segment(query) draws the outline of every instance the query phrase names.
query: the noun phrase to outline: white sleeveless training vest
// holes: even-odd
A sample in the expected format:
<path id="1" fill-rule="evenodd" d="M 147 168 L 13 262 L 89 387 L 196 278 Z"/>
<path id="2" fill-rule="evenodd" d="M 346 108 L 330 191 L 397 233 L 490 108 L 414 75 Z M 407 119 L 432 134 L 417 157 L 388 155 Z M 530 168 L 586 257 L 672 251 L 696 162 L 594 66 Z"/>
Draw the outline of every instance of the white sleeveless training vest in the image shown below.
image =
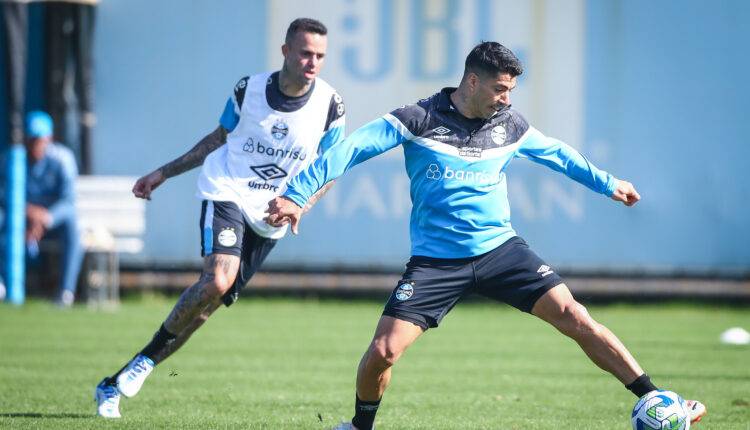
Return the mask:
<path id="1" fill-rule="evenodd" d="M 242 210 L 246 220 L 256 233 L 262 236 L 275 239 L 284 236 L 288 226 L 275 228 L 263 221 L 268 202 L 286 190 L 288 181 L 304 169 L 325 149 L 343 138 L 344 108 L 341 98 L 330 85 L 317 77 L 306 103 L 300 108 L 291 112 L 278 111 L 271 107 L 267 98 L 267 85 L 276 85 L 270 72 L 244 78 L 239 81 L 223 115 L 220 123 L 228 129 L 227 143 L 208 155 L 204 162 L 198 181 L 198 197 L 205 200 L 235 202 Z"/>

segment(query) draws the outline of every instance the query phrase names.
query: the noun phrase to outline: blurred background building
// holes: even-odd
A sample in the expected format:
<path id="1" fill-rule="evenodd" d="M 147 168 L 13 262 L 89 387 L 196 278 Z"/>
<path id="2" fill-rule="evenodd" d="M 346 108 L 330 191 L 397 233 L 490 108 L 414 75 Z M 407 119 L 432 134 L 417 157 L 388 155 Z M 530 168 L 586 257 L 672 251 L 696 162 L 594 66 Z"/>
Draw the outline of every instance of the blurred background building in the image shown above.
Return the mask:
<path id="1" fill-rule="evenodd" d="M 442 87 L 458 85 L 467 51 L 481 40 L 496 40 L 512 48 L 528 67 L 513 95 L 513 104 L 535 127 L 580 149 L 598 166 L 634 183 L 644 199 L 633 209 L 624 208 L 547 169 L 519 159 L 507 171 L 514 227 L 548 262 L 572 272 L 744 277 L 750 269 L 750 175 L 745 164 L 750 158 L 750 121 L 746 119 L 750 88 L 747 79 L 750 2 L 730 0 L 710 4 L 696 0 L 525 0 L 387 0 L 253 1 L 103 0 L 85 16 L 74 15 L 55 2 L 33 2 L 28 7 L 28 43 L 23 110 L 48 109 L 54 113 L 61 100 L 73 100 L 74 109 L 60 114 L 69 126 L 60 139 L 76 151 L 82 172 L 98 175 L 139 176 L 186 151 L 216 126 L 226 100 L 239 77 L 281 67 L 280 47 L 287 24 L 298 15 L 321 19 L 329 28 L 328 58 L 322 76 L 338 89 L 347 103 L 348 131 L 397 107 L 431 95 Z M 303 221 L 300 236 L 282 241 L 267 262 L 269 266 L 295 269 L 400 271 L 408 256 L 409 189 L 400 148 L 358 167 L 340 181 Z M 133 267 L 164 267 L 199 264 L 198 200 L 194 196 L 197 170 L 167 182 L 147 205 L 143 251 L 122 256 L 123 264 Z M 0 76 L 0 145 L 11 141 L 13 98 L 10 94 L 8 57 L 3 55 Z M 9 48 L 6 19 L 0 43 Z M 84 38 L 70 39 L 74 27 Z M 87 74 L 92 60 L 95 79 Z M 93 45 L 89 58 L 84 45 Z"/>

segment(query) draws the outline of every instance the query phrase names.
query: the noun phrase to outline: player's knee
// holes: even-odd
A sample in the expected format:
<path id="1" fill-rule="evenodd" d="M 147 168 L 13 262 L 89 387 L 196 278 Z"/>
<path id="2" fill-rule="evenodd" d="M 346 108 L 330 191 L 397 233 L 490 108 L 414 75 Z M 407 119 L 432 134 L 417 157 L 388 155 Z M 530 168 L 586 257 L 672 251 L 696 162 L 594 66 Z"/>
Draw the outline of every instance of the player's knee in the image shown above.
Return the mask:
<path id="1" fill-rule="evenodd" d="M 233 281 L 227 275 L 220 271 L 216 271 L 216 272 L 204 277 L 204 288 L 208 296 L 212 299 L 217 299 L 221 297 L 232 287 Z"/>
<path id="2" fill-rule="evenodd" d="M 577 302 L 573 302 L 569 304 L 566 304 L 563 309 L 563 317 L 570 336 L 575 337 L 586 337 L 597 334 L 599 330 L 599 326 L 588 313 L 586 307 Z"/>
<path id="3" fill-rule="evenodd" d="M 392 367 L 396 362 L 402 353 L 392 346 L 392 344 L 386 340 L 375 340 L 371 345 L 368 358 L 368 363 L 373 367 L 380 369 L 386 369 Z"/>

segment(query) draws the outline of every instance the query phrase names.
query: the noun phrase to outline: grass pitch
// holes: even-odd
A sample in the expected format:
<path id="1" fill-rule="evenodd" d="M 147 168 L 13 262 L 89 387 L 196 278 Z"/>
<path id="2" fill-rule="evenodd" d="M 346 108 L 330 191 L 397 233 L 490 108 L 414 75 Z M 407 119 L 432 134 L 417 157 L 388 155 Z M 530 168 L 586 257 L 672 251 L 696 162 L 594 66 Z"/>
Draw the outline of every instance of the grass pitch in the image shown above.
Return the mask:
<path id="1" fill-rule="evenodd" d="M 156 369 L 137 398 L 121 400 L 122 420 L 104 421 L 94 416 L 93 388 L 103 376 L 116 370 L 146 343 L 171 308 L 174 298 L 156 298 L 127 302 L 116 312 L 99 312 L 80 307 L 62 312 L 43 302 L 32 302 L 21 308 L 0 305 L 0 428 L 180 428 L 325 429 L 352 417 L 356 365 L 370 339 L 381 310 L 382 303 L 243 298 L 230 309 L 221 309 L 180 351 Z M 630 410 L 636 399 L 614 379 L 591 364 L 575 344 L 535 318 L 499 304 L 468 303 L 459 305 L 436 330 L 430 330 L 408 350 L 394 369 L 392 383 L 383 400 L 377 421 L 378 429 L 629 429 Z M 720 345 L 717 336 L 732 325 L 750 328 L 750 309 L 690 305 L 630 306 L 590 306 L 592 315 L 617 333 L 651 375 L 656 384 L 707 404 L 710 415 L 696 428 L 750 430 L 750 348 Z"/>

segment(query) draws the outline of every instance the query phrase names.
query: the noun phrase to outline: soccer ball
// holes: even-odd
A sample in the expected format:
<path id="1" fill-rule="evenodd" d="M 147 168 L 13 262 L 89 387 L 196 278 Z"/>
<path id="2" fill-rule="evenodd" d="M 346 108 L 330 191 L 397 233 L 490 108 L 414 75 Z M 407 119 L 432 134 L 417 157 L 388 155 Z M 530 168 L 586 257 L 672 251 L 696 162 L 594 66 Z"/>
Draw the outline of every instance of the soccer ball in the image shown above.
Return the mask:
<path id="1" fill-rule="evenodd" d="M 688 410 L 686 403 L 680 396 L 673 392 L 664 390 L 656 390 L 648 393 L 639 399 L 633 409 L 631 417 L 632 425 L 634 430 L 688 430 L 690 426 Z"/>

